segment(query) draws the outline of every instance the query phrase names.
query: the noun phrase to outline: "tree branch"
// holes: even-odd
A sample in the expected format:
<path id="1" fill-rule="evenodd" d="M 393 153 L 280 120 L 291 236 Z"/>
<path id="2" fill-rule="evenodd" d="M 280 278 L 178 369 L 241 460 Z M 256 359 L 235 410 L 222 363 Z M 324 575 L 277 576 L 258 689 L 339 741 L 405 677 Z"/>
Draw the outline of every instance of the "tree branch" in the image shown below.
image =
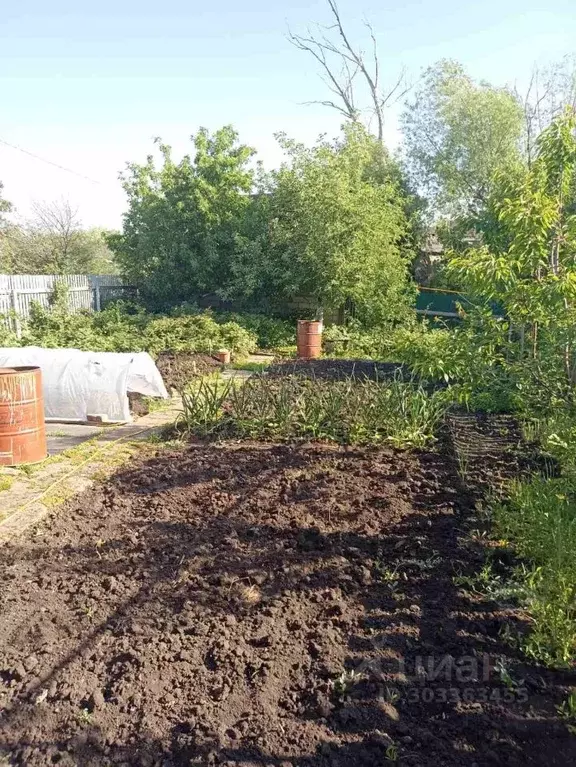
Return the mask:
<path id="1" fill-rule="evenodd" d="M 328 86 L 332 92 L 336 94 L 344 106 L 338 106 L 331 100 L 307 102 L 324 104 L 333 108 L 353 121 L 358 122 L 361 113 L 368 112 L 377 120 L 377 134 L 379 141 L 383 141 L 384 119 L 384 110 L 408 92 L 409 87 L 405 87 L 405 69 L 387 94 L 380 91 L 380 66 L 376 36 L 373 27 L 368 21 L 363 21 L 371 39 L 371 64 L 367 63 L 364 53 L 360 48 L 355 48 L 344 27 L 336 0 L 327 0 L 333 22 L 330 26 L 318 27 L 321 32 L 317 35 L 308 30 L 307 36 L 296 34 L 289 30 L 288 39 L 297 49 L 307 52 L 319 63 L 325 75 Z M 371 107 L 362 110 L 356 106 L 355 82 L 359 74 L 364 81 L 370 95 Z M 336 58 L 339 62 L 340 73 L 338 73 L 332 57 Z M 336 35 L 336 41 L 332 39 L 329 34 Z"/>

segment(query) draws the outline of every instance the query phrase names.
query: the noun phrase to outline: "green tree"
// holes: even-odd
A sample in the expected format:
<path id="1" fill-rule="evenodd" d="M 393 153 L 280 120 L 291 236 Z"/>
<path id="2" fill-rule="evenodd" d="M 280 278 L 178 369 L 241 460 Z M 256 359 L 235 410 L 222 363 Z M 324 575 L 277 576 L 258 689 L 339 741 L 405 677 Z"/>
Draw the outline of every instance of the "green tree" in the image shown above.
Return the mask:
<path id="1" fill-rule="evenodd" d="M 178 163 L 173 160 L 170 147 L 157 141 L 161 155 L 161 165 L 157 166 L 151 155 L 144 165 L 130 164 L 122 177 L 129 204 L 121 235 L 108 238 L 123 272 L 129 280 L 140 287 L 144 295 L 160 303 L 174 303 L 193 298 L 199 294 L 224 289 L 230 278 L 231 263 L 238 248 L 242 246 L 239 235 L 246 212 L 251 203 L 253 172 L 249 167 L 253 149 L 239 143 L 237 133 L 229 125 L 211 135 L 203 127 L 192 139 L 196 151 L 193 158 L 186 154 Z"/>
<path id="2" fill-rule="evenodd" d="M 236 264 L 235 273 L 241 288 L 266 296 L 278 305 L 300 296 L 311 298 L 318 308 L 338 308 L 350 302 L 356 306 L 359 317 L 369 323 L 377 323 L 405 316 L 412 297 L 407 269 L 412 256 L 406 245 L 409 228 L 406 212 L 407 200 L 397 181 L 397 171 L 381 144 L 358 124 L 347 124 L 342 139 L 333 143 L 323 140 L 311 149 L 280 135 L 280 143 L 289 160 L 265 180 L 254 215 L 261 220 Z"/>
<path id="3" fill-rule="evenodd" d="M 457 62 L 442 60 L 427 71 L 412 101 L 402 114 L 402 125 L 406 163 L 416 188 L 423 191 L 434 204 L 435 209 L 454 215 L 474 215 L 483 210 L 490 196 L 495 172 L 503 167 L 513 167 L 521 163 L 520 145 L 523 131 L 523 110 L 515 96 L 506 89 L 493 87 L 485 82 L 476 83 Z"/>
<path id="4" fill-rule="evenodd" d="M 3 214 L 10 211 L 12 207 L 10 202 L 5 199 L 2 195 L 3 189 L 3 185 L 0 181 L 0 225 L 2 225 L 5 221 Z"/>
<path id="5" fill-rule="evenodd" d="M 9 256 L 7 250 L 6 235 L 9 225 L 4 214 L 11 210 L 11 204 L 2 197 L 3 184 L 0 181 L 0 271 L 7 271 L 6 266 L 9 262 Z"/>
<path id="6" fill-rule="evenodd" d="M 576 213 L 571 202 L 576 172 L 576 114 L 572 108 L 561 115 L 538 137 L 536 159 L 520 179 L 501 174 L 491 203 L 508 235 L 508 244 L 505 248 L 487 247 L 475 248 L 452 259 L 450 268 L 470 294 L 485 302 L 496 301 L 503 307 L 510 332 L 501 336 L 506 343 L 506 358 L 511 366 L 531 380 L 540 399 L 544 390 L 549 397 L 571 391 L 576 383 Z"/>

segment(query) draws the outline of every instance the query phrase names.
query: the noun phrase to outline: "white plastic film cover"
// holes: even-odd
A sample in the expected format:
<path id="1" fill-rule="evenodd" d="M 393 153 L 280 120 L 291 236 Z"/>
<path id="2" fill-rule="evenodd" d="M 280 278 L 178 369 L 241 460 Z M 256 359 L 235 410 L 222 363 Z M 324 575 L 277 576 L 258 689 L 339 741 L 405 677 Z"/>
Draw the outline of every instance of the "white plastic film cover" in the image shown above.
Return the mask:
<path id="1" fill-rule="evenodd" d="M 86 352 L 74 349 L 47 349 L 39 347 L 0 348 L 0 367 L 36 366 L 41 367 L 46 420 L 86 421 L 88 415 L 104 415 L 109 421 L 128 422 L 132 420 L 127 395 L 128 391 L 164 398 L 169 397 L 156 365 L 148 353 L 122 353 Z"/>

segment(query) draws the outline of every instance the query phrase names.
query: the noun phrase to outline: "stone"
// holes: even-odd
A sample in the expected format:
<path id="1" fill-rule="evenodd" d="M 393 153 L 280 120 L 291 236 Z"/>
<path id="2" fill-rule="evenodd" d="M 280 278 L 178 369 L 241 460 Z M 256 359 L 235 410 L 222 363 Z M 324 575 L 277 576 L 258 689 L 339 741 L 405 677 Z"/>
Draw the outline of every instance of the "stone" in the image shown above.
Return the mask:
<path id="1" fill-rule="evenodd" d="M 101 708 L 105 703 L 105 699 L 103 694 L 101 690 L 97 689 L 92 694 L 90 698 L 90 704 L 93 709 Z"/>

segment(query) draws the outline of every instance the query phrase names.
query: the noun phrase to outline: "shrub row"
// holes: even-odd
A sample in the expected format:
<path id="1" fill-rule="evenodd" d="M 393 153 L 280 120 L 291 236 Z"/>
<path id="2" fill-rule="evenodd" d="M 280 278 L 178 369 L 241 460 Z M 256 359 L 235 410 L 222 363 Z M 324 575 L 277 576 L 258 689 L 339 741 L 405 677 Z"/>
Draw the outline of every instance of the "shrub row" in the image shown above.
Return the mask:
<path id="1" fill-rule="evenodd" d="M 35 304 L 32 308 L 30 319 L 23 323 L 23 332 L 20 340 L 5 330 L 0 332 L 0 344 L 8 346 L 21 346 L 36 345 L 51 348 L 76 348 L 93 351 L 130 352 L 146 351 L 156 357 L 161 351 L 212 353 L 222 347 L 230 349 L 234 355 L 245 356 L 255 350 L 257 343 L 256 333 L 231 321 L 217 322 L 210 313 L 171 317 L 148 314 L 143 309 L 119 303 L 110 306 L 100 313 L 71 313 L 58 305 L 49 310 Z"/>

